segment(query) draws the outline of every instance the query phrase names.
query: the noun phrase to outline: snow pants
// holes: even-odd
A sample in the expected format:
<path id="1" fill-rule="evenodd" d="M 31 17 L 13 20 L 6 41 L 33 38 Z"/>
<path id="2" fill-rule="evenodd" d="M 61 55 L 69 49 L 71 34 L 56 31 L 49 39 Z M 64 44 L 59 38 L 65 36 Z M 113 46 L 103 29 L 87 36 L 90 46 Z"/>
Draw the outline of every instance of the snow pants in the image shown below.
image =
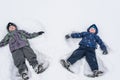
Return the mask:
<path id="1" fill-rule="evenodd" d="M 72 64 L 73 64 L 77 61 L 83 58 L 84 56 L 86 59 L 86 60 L 88 63 L 92 71 L 97 70 L 98 70 L 98 65 L 96 57 L 95 49 L 93 48 L 84 47 L 80 47 L 74 51 L 73 54 L 66 60 L 69 62 Z"/>
<path id="2" fill-rule="evenodd" d="M 25 47 L 18 49 L 13 52 L 12 53 L 13 58 L 15 66 L 17 67 L 20 74 L 22 74 L 23 71 L 27 70 L 28 72 L 28 69 L 26 65 L 25 60 L 27 59 L 31 66 L 34 68 L 38 63 L 36 56 L 36 55 L 32 49 L 28 46 L 25 46 Z"/>

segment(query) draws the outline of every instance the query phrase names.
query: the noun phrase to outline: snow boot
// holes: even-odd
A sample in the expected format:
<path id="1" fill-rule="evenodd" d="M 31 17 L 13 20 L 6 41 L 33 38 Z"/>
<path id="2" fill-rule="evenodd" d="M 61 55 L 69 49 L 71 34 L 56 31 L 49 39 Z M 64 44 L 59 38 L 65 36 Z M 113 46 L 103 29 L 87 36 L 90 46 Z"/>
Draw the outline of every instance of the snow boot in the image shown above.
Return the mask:
<path id="1" fill-rule="evenodd" d="M 97 77 L 102 76 L 102 75 L 104 72 L 96 70 L 94 71 L 93 72 L 96 78 Z"/>
<path id="2" fill-rule="evenodd" d="M 45 71 L 47 69 L 45 68 L 44 70 L 43 64 L 38 64 L 40 65 L 36 65 L 34 68 L 34 71 L 38 74 L 39 74 Z"/>
<path id="3" fill-rule="evenodd" d="M 70 62 L 68 62 L 62 59 L 61 61 L 60 59 L 60 62 L 64 68 L 73 73 L 74 73 L 74 72 L 70 70 L 70 66 L 71 66 Z"/>
<path id="4" fill-rule="evenodd" d="M 103 73 L 102 71 L 95 70 L 94 69 L 93 74 L 89 75 L 86 76 L 89 77 L 93 78 L 101 76 Z"/>
<path id="5" fill-rule="evenodd" d="M 24 71 L 24 73 L 23 71 L 21 75 L 23 80 L 29 80 L 28 71 Z"/>

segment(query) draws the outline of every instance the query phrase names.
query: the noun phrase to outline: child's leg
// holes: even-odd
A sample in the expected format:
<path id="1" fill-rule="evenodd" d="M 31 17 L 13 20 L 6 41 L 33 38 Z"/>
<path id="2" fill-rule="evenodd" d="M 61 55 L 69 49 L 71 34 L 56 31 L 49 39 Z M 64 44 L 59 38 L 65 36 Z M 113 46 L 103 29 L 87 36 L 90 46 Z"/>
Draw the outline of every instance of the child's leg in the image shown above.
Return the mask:
<path id="1" fill-rule="evenodd" d="M 27 71 L 28 71 L 28 69 L 25 63 L 25 58 L 23 53 L 21 49 L 17 49 L 19 50 L 14 51 L 12 54 L 15 66 L 18 68 L 20 74 L 22 74 L 22 72 Z"/>
<path id="2" fill-rule="evenodd" d="M 24 47 L 23 50 L 24 54 L 28 61 L 29 61 L 30 65 L 32 65 L 33 69 L 37 64 L 38 66 L 38 63 L 36 55 L 32 49 L 33 48 L 31 48 L 28 46 Z"/>
<path id="3" fill-rule="evenodd" d="M 86 59 L 92 71 L 98 70 L 98 65 L 96 57 L 95 49 L 89 49 L 88 51 L 87 49 L 86 55 Z"/>
<path id="4" fill-rule="evenodd" d="M 83 57 L 84 57 L 85 51 L 84 49 L 80 47 L 81 48 L 79 48 L 73 52 L 73 54 L 66 60 L 72 64 L 76 63 L 75 62 Z"/>

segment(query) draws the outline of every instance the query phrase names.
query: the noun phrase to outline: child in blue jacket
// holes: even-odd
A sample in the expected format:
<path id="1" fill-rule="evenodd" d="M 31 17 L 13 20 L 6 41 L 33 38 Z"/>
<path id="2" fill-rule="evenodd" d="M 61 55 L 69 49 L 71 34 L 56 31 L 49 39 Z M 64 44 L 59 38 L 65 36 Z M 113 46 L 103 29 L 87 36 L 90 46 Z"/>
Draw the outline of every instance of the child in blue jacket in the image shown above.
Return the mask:
<path id="1" fill-rule="evenodd" d="M 62 58 L 61 62 L 63 66 L 64 67 L 68 70 L 70 71 L 69 67 L 75 63 L 77 61 L 84 57 L 86 58 L 86 60 L 88 63 L 93 73 L 92 77 L 95 77 L 102 73 L 103 72 L 99 71 L 99 68 L 96 57 L 95 49 L 97 49 L 97 43 L 99 44 L 101 49 L 103 52 L 103 54 L 108 54 L 108 53 L 107 49 L 105 45 L 98 35 L 97 36 L 98 30 L 98 29 L 96 25 L 94 24 L 90 26 L 87 30 L 87 32 L 75 33 L 70 34 L 72 35 L 68 35 L 64 36 L 67 38 L 65 39 L 74 38 L 82 38 L 82 39 L 79 44 L 80 46 L 79 48 L 75 50 L 71 56 L 66 60 L 63 60 Z"/>

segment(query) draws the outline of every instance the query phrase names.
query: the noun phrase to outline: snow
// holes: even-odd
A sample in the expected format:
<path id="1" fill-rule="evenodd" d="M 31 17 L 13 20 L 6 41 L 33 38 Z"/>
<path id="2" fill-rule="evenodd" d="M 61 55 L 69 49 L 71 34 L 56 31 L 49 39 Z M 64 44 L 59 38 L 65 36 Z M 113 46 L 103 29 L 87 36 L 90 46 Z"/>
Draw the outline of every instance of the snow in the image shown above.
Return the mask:
<path id="1" fill-rule="evenodd" d="M 0 0 L 0 40 L 7 34 L 6 27 L 6 26 L 9 21 L 14 22 L 19 26 L 19 29 L 23 29 L 29 32 L 35 32 L 43 30 L 47 33 L 43 35 L 34 39 L 30 40 L 31 46 L 35 50 L 37 50 L 45 55 L 50 58 L 49 63 L 50 61 L 50 66 L 47 71 L 39 75 L 35 74 L 31 67 L 29 66 L 30 67 L 31 75 L 31 80 L 40 80 L 38 79 L 45 80 L 89 80 L 120 80 L 119 76 L 120 66 L 119 62 L 120 60 L 120 51 L 119 47 L 120 41 L 119 35 L 120 33 L 119 29 L 120 23 L 120 18 L 119 14 L 120 14 L 119 8 L 120 10 L 119 0 Z M 97 50 L 99 58 L 100 57 L 101 58 L 108 69 L 108 71 L 105 75 L 98 78 L 93 79 L 85 77 L 83 74 L 83 67 L 81 67 L 80 72 L 79 74 L 73 74 L 64 69 L 60 64 L 59 61 L 62 56 L 72 51 L 78 47 L 77 45 L 73 47 L 67 44 L 64 38 L 65 34 L 71 33 L 73 31 L 81 31 L 79 32 L 86 30 L 89 25 L 93 24 L 94 23 L 98 26 L 99 30 L 99 34 L 100 36 L 109 47 L 109 55 L 102 55 L 100 50 L 99 49 Z M 12 78 L 12 74 L 14 66 L 12 58 L 8 45 L 6 47 L 0 48 L 0 80 L 15 80 Z"/>

